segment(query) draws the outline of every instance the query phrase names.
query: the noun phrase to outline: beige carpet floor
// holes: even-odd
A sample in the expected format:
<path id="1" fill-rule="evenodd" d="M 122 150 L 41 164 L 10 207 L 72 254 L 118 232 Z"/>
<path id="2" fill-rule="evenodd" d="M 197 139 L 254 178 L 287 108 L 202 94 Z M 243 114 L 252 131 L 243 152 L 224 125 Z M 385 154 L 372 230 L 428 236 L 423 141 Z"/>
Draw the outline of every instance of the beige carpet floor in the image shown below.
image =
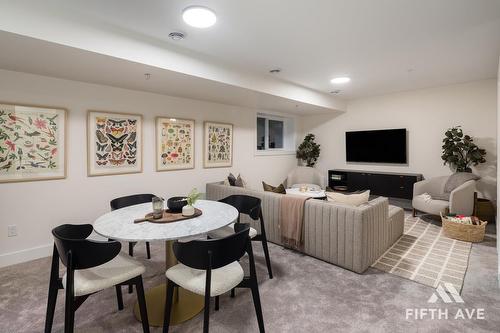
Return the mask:
<path id="1" fill-rule="evenodd" d="M 405 308 L 429 308 L 428 300 L 435 289 L 370 267 L 364 274 L 357 274 L 316 259 L 270 244 L 270 250 L 275 276 L 273 280 L 268 279 L 261 246 L 254 242 L 257 268 L 266 332 L 320 333 L 333 332 L 475 332 L 497 332 L 500 325 L 500 290 L 498 286 L 496 245 L 495 238 L 489 236 L 484 243 L 473 244 L 461 296 L 464 300 L 463 304 L 437 302 L 431 306 L 455 311 L 460 308 L 484 308 L 486 320 L 451 319 L 441 320 L 405 318 Z M 0 269 L 0 333 L 43 332 L 50 265 L 50 257 Z M 76 332 L 106 333 L 115 332 L 142 332 L 141 325 L 135 320 L 132 311 L 136 295 L 124 293 L 125 310 L 117 311 L 114 288 L 90 296 L 76 313 Z M 256 319 L 251 296 L 248 291 L 238 291 L 235 299 L 225 296 L 221 297 L 221 309 L 217 312 L 211 310 L 210 331 L 215 333 L 258 332 Z M 152 242 L 153 259 L 145 260 L 144 245 L 139 243 L 136 249 L 138 259 L 147 264 L 145 287 L 149 288 L 163 282 L 163 244 Z M 199 315 L 189 321 L 174 327 L 170 332 L 201 332 L 203 317 Z M 63 332 L 63 323 L 64 300 L 61 292 L 58 299 L 53 332 Z M 157 328 L 152 328 L 152 332 L 162 332 Z"/>
<path id="2" fill-rule="evenodd" d="M 460 293 L 467 268 L 471 249 L 471 243 L 448 238 L 444 235 L 441 226 L 430 223 L 418 217 L 408 215 L 405 221 L 404 235 L 374 263 L 371 267 L 435 288 L 446 285 L 448 290 L 454 293 Z M 449 287 L 450 283 L 453 287 Z"/>

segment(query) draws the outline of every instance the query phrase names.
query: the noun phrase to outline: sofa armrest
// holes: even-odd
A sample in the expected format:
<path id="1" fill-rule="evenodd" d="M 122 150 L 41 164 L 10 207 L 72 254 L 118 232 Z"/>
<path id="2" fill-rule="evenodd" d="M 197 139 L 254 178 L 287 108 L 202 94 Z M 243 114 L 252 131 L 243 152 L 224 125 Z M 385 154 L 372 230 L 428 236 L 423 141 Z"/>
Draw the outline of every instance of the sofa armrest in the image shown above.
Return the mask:
<path id="1" fill-rule="evenodd" d="M 475 180 L 470 180 L 461 185 L 452 191 L 450 195 L 450 212 L 452 213 L 464 215 L 469 216 L 473 214 L 474 200 L 475 184 Z"/>

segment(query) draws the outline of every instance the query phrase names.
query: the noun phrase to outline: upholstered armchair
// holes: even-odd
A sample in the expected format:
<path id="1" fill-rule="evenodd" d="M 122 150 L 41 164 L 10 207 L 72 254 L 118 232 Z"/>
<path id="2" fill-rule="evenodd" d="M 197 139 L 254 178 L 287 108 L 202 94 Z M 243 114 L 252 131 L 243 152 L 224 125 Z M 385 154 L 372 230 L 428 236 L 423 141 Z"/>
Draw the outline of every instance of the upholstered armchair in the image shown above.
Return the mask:
<path id="1" fill-rule="evenodd" d="M 312 167 L 298 166 L 289 173 L 287 177 L 286 184 L 287 187 L 292 187 L 295 185 L 316 185 L 321 189 L 325 189 L 325 178 L 321 172 L 316 169 Z"/>
<path id="2" fill-rule="evenodd" d="M 445 185 L 449 177 L 447 176 L 441 176 L 418 182 L 414 184 L 413 197 L 412 203 L 413 209 L 413 217 L 419 211 L 435 215 L 445 214 L 449 212 L 469 216 L 473 214 L 475 186 L 475 180 L 471 180 L 467 181 L 453 190 L 449 194 L 449 199 L 447 198 L 448 194 L 444 192 Z"/>

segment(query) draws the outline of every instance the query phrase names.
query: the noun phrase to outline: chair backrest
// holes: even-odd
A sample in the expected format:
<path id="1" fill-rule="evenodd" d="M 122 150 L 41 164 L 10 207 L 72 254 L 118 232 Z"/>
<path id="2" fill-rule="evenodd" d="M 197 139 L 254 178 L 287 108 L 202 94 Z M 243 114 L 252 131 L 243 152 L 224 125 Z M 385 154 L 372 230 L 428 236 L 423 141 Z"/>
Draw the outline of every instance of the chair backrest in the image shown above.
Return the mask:
<path id="1" fill-rule="evenodd" d="M 132 195 L 116 198 L 114 199 L 110 202 L 111 210 L 114 210 L 126 207 L 133 205 L 150 202 L 152 202 L 152 198 L 156 196 L 152 194 L 134 194 L 136 195 Z"/>
<path id="2" fill-rule="evenodd" d="M 232 195 L 227 197 L 220 200 L 219 201 L 230 205 L 237 209 L 240 214 L 245 214 L 249 216 L 254 220 L 258 220 L 260 216 L 261 212 L 261 199 L 254 197 L 246 195 Z"/>
<path id="3" fill-rule="evenodd" d="M 318 186 L 323 189 L 325 188 L 325 178 L 321 172 L 316 169 L 312 167 L 298 166 L 290 172 L 287 177 L 287 187 L 291 187 L 295 184 L 314 184 Z"/>
<path id="4" fill-rule="evenodd" d="M 173 251 L 178 261 L 191 268 L 203 270 L 220 268 L 240 259 L 245 253 L 249 239 L 249 226 L 244 224 L 245 228 L 227 237 L 218 239 L 206 239 L 195 240 L 188 242 L 175 242 L 173 245 Z"/>
<path id="5" fill-rule="evenodd" d="M 92 233 L 93 229 L 91 224 L 78 225 L 64 224 L 53 229 L 52 232 L 59 257 L 65 266 L 70 265 L 72 269 L 84 269 L 94 267 L 106 263 L 118 255 L 121 249 L 121 244 L 116 241 L 103 242 L 85 239 Z"/>

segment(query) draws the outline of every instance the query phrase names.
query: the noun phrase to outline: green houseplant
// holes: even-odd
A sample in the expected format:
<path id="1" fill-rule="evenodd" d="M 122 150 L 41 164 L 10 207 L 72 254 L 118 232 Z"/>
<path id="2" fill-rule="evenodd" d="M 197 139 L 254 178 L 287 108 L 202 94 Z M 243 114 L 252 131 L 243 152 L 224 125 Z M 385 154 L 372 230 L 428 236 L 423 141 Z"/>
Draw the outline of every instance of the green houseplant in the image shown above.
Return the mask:
<path id="1" fill-rule="evenodd" d="M 182 215 L 185 216 L 190 216 L 194 215 L 195 211 L 194 206 L 193 206 L 197 200 L 201 197 L 201 193 L 198 192 L 196 188 L 194 188 L 188 195 L 186 198 L 187 204 L 182 209 Z"/>
<path id="2" fill-rule="evenodd" d="M 441 157 L 445 165 L 447 164 L 454 168 L 456 172 L 472 172 L 471 166 L 475 166 L 481 163 L 485 163 L 486 161 L 484 157 L 486 153 L 485 149 L 479 148 L 473 141 L 472 137 L 464 134 L 460 126 L 456 126 L 448 129 L 445 133 L 445 137 L 443 140 L 442 151 L 442 155 Z"/>
<path id="3" fill-rule="evenodd" d="M 296 153 L 296 158 L 305 161 L 308 167 L 314 167 L 320 154 L 320 145 L 315 142 L 315 135 L 310 133 L 305 136 L 304 140 L 298 147 Z"/>

